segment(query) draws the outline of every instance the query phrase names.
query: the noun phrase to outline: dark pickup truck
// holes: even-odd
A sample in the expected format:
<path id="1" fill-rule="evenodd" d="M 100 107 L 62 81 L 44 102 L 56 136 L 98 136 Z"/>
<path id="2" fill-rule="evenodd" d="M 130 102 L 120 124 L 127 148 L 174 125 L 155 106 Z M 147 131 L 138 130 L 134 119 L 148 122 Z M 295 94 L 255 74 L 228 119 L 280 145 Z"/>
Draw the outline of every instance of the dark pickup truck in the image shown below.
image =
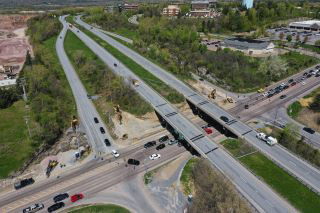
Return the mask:
<path id="1" fill-rule="evenodd" d="M 19 189 L 25 187 L 25 186 L 33 184 L 35 182 L 33 178 L 27 178 L 29 179 L 24 179 L 19 182 L 15 183 L 14 186 L 15 189 Z"/>

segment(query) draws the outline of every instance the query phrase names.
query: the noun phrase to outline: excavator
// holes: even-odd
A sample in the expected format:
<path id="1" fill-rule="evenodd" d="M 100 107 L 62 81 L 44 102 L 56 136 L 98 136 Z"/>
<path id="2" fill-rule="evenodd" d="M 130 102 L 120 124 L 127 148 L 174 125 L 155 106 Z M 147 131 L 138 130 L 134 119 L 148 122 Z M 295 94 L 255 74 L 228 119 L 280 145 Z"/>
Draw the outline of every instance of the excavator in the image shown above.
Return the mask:
<path id="1" fill-rule="evenodd" d="M 216 89 L 213 89 L 209 95 L 208 94 L 208 98 L 210 98 L 215 99 L 216 97 Z"/>

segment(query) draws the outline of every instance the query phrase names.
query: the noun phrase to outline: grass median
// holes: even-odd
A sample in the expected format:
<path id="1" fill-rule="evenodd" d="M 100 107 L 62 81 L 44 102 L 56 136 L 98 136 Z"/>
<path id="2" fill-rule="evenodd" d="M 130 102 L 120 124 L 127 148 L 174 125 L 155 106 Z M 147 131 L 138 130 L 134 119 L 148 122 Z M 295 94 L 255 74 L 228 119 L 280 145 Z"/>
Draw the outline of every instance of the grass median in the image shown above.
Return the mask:
<path id="1" fill-rule="evenodd" d="M 134 73 L 137 75 L 145 82 L 165 98 L 170 102 L 174 104 L 180 103 L 184 101 L 184 96 L 179 93 L 174 89 L 169 86 L 171 85 L 166 84 L 159 79 L 155 76 L 133 61 L 133 60 L 126 56 L 115 48 L 110 45 L 99 37 L 82 27 L 79 27 L 84 33 L 90 37 L 100 45 L 104 47 L 107 51 L 120 61 Z"/>
<path id="2" fill-rule="evenodd" d="M 287 200 L 296 208 L 302 212 L 320 212 L 320 196 L 318 195 L 300 182 L 295 178 L 285 171 L 279 167 L 261 153 L 257 151 L 254 151 L 254 147 L 248 148 L 250 145 L 243 141 L 234 139 L 228 139 L 222 142 L 223 146 L 235 157 L 253 173 L 260 178 L 266 183 L 272 187 L 273 189 Z"/>
<path id="3" fill-rule="evenodd" d="M 69 210 L 68 213 L 107 213 L 130 213 L 130 211 L 120 206 L 111 204 L 107 204 L 109 205 L 99 205 L 83 206 L 75 207 Z"/>

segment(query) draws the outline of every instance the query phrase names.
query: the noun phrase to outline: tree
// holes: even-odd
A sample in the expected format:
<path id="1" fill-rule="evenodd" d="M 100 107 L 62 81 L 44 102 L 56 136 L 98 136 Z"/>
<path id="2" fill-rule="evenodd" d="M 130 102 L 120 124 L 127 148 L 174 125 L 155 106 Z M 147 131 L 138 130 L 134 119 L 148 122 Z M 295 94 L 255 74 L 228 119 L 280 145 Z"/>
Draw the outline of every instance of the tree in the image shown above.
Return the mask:
<path id="1" fill-rule="evenodd" d="M 29 50 L 27 50 L 25 64 L 28 65 L 32 65 L 32 60 Z"/>
<path id="2" fill-rule="evenodd" d="M 292 41 L 292 35 L 289 34 L 287 37 L 287 41 L 290 42 Z"/>
<path id="3" fill-rule="evenodd" d="M 79 67 L 81 65 L 85 63 L 85 56 L 82 50 L 78 50 L 75 52 L 74 59 L 75 61 L 77 66 Z"/>
<path id="4" fill-rule="evenodd" d="M 304 38 L 303 43 L 307 43 L 309 39 L 309 37 L 308 36 L 304 36 Z"/>
<path id="5" fill-rule="evenodd" d="M 320 46 L 320 40 L 318 40 L 315 42 L 315 46 Z"/>

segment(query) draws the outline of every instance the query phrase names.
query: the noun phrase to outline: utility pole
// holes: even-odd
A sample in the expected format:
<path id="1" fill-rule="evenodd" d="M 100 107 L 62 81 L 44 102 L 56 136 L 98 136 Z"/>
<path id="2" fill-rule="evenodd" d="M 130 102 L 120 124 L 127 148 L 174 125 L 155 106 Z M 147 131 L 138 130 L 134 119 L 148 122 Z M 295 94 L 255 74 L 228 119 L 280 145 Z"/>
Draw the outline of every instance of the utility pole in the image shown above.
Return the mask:
<path id="1" fill-rule="evenodd" d="M 26 83 L 24 78 L 21 78 L 21 82 L 20 85 L 22 86 L 23 90 L 23 98 L 26 102 L 27 100 L 27 96 L 25 88 L 25 83 Z"/>

